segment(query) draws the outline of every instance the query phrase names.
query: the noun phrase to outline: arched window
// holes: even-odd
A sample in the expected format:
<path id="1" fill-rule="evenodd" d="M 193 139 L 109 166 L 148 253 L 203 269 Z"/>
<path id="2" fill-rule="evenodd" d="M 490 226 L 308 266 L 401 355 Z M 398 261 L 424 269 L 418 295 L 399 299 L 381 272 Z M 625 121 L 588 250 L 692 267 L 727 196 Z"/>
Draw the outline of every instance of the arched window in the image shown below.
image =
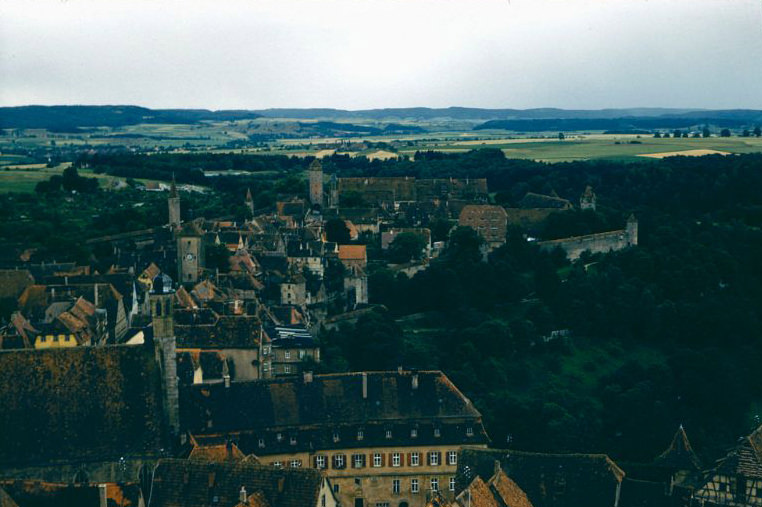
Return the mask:
<path id="1" fill-rule="evenodd" d="M 155 309 L 155 314 L 157 317 L 162 316 L 162 310 L 161 301 L 157 300 L 156 302 Z"/>

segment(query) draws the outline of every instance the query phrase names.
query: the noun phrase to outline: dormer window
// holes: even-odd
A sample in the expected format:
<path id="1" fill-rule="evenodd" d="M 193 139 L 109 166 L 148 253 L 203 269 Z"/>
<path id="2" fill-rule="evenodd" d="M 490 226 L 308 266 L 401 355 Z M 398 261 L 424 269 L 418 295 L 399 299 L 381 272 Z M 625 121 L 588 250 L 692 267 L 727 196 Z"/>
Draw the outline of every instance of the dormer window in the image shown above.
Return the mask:
<path id="1" fill-rule="evenodd" d="M 260 448 L 264 448 L 265 446 L 265 440 L 263 438 L 259 438 L 261 439 L 258 439 L 258 447 Z"/>
<path id="2" fill-rule="evenodd" d="M 339 442 L 340 438 L 338 432 L 334 432 L 333 435 L 333 441 L 334 443 Z"/>
<path id="3" fill-rule="evenodd" d="M 387 429 L 385 433 L 385 438 L 387 439 L 391 439 L 392 437 L 392 431 L 391 429 Z"/>
<path id="4" fill-rule="evenodd" d="M 436 427 L 438 428 L 434 428 L 434 437 L 437 438 L 441 437 L 441 433 L 440 428 Z"/>
<path id="5" fill-rule="evenodd" d="M 410 437 L 413 438 L 417 438 L 417 430 L 416 428 L 412 428 L 410 432 Z"/>
<path id="6" fill-rule="evenodd" d="M 466 428 L 466 436 L 471 437 L 474 435 L 473 428 L 469 426 L 469 427 Z"/>
<path id="7" fill-rule="evenodd" d="M 363 429 L 358 429 L 357 432 L 357 440 L 360 441 L 364 439 L 364 433 Z"/>
<path id="8" fill-rule="evenodd" d="M 281 433 L 277 433 L 276 438 L 277 441 L 280 442 L 283 440 L 283 435 Z"/>
<path id="9" fill-rule="evenodd" d="M 291 436 L 290 439 L 290 445 L 294 446 L 295 445 L 297 444 L 297 440 L 295 436 Z"/>

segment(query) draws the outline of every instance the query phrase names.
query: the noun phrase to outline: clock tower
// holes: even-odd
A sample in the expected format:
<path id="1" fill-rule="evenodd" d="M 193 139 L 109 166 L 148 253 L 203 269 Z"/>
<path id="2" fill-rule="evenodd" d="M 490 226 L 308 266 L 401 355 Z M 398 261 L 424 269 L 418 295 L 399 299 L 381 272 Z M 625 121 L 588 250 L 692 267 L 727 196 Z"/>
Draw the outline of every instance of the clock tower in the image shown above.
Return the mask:
<path id="1" fill-rule="evenodd" d="M 176 238 L 177 246 L 177 254 L 178 276 L 180 283 L 185 284 L 198 282 L 204 269 L 204 255 L 203 232 L 195 222 L 190 222 L 183 225 Z"/>

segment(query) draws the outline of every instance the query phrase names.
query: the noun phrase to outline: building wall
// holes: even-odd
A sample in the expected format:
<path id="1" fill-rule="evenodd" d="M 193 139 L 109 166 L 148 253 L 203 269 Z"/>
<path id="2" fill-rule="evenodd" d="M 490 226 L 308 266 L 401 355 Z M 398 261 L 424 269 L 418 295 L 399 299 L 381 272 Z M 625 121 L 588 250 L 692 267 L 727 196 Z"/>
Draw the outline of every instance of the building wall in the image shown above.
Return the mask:
<path id="1" fill-rule="evenodd" d="M 281 283 L 281 304 L 286 305 L 304 305 L 309 302 L 305 283 Z"/>
<path id="2" fill-rule="evenodd" d="M 756 506 L 762 505 L 762 479 L 733 477 L 719 474 L 713 477 L 712 480 L 696 491 L 695 496 L 699 500 L 711 502 L 720 505 L 733 505 Z M 743 491 L 739 491 L 739 487 L 743 487 Z"/>
<path id="3" fill-rule="evenodd" d="M 78 346 L 75 336 L 72 334 L 45 334 L 43 335 L 39 335 L 35 338 L 34 345 L 34 349 L 61 348 L 65 348 Z"/>
<path id="4" fill-rule="evenodd" d="M 310 201 L 312 205 L 318 205 L 322 206 L 323 202 L 323 173 L 322 168 L 317 169 L 311 167 L 309 171 L 309 187 Z"/>
<path id="5" fill-rule="evenodd" d="M 309 453 L 303 452 L 260 457 L 261 463 L 287 467 L 292 466 L 293 461 L 297 466 L 316 468 L 316 456 L 325 456 L 327 467 L 322 470 L 332 486 L 337 497 L 342 506 L 355 507 L 355 499 L 362 498 L 364 507 L 388 503 L 390 507 L 397 507 L 404 501 L 411 507 L 423 507 L 431 490 L 431 478 L 437 478 L 440 493 L 447 499 L 452 499 L 454 492 L 449 490 L 450 479 L 455 477 L 457 461 L 453 464 L 448 463 L 448 452 L 454 452 L 457 458 L 458 445 L 442 445 L 440 446 L 408 446 L 373 448 L 350 448 Z M 440 455 L 439 465 L 429 465 L 428 452 L 436 452 Z M 342 454 L 345 458 L 345 468 L 341 469 L 334 468 L 334 458 Z M 354 455 L 361 455 L 365 457 L 365 466 L 355 468 L 353 460 Z M 419 466 L 411 465 L 411 454 L 419 452 Z M 374 466 L 374 454 L 382 454 L 382 466 Z M 392 462 L 394 453 L 400 453 L 400 466 L 393 466 Z M 418 493 L 412 492 L 412 482 L 415 478 L 418 482 Z M 395 494 L 393 487 L 395 479 L 399 481 L 399 492 Z"/>

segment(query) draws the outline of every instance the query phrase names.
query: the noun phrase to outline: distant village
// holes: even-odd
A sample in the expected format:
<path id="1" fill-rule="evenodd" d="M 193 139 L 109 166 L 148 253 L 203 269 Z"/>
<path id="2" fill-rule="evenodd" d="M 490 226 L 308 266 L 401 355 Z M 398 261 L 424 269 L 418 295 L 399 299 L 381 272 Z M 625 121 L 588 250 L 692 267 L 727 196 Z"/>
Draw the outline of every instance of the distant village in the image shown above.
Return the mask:
<path id="1" fill-rule="evenodd" d="M 114 260 L 106 273 L 73 263 L 18 263 L 0 270 L 0 299 L 16 302 L 16 309 L 0 331 L 0 506 L 192 507 L 546 507 L 745 506 L 762 505 L 762 427 L 744 438 L 718 463 L 702 463 L 691 446 L 686 429 L 678 427 L 671 441 L 665 437 L 664 452 L 648 463 L 616 463 L 605 454 L 546 454 L 504 449 L 490 439 L 479 411 L 443 372 L 407 369 L 316 374 L 323 358 L 318 335 L 376 310 L 369 302 L 367 246 L 354 240 L 371 236 L 387 251 L 401 235 L 416 236 L 423 248 L 408 262 L 387 265 L 392 271 L 412 277 L 445 249 L 445 241 L 434 241 L 430 225 L 439 219 L 474 229 L 483 238 L 483 255 L 505 243 L 511 225 L 531 230 L 551 215 L 573 209 L 596 210 L 597 196 L 589 186 L 575 204 L 556 195 L 526 194 L 515 209 L 491 204 L 486 179 L 345 178 L 327 177 L 316 159 L 309 168 L 309 199 L 293 198 L 277 202 L 275 210 L 256 210 L 251 192 L 240 192 L 251 218 L 240 223 L 229 218 L 181 220 L 182 197 L 173 181 L 168 190 L 168 222 L 165 226 L 85 240 Z M 572 261 L 587 252 L 600 253 L 638 246 L 638 221 L 631 215 L 621 230 L 538 242 L 542 249 L 560 249 Z M 330 241 L 325 224 L 343 222 L 350 242 Z M 226 249 L 227 270 L 207 265 L 207 250 Z"/>

